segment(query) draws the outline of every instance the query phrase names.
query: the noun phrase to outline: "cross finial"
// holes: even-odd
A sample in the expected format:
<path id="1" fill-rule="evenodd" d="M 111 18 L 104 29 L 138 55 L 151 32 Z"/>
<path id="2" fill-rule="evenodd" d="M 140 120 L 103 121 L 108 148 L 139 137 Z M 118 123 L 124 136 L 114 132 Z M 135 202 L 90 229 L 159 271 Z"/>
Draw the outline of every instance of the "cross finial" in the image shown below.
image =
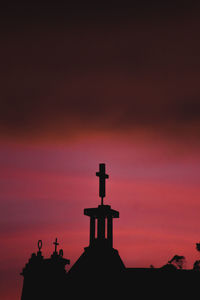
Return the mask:
<path id="1" fill-rule="evenodd" d="M 99 195 L 101 198 L 101 205 L 103 205 L 103 199 L 105 196 L 105 179 L 108 179 L 109 177 L 105 172 L 105 165 L 106 164 L 102 163 L 100 164 L 99 165 L 99 172 L 96 172 L 96 176 L 100 177 L 99 178 Z"/>
<path id="2" fill-rule="evenodd" d="M 55 253 L 57 253 L 57 246 L 60 244 L 57 242 L 57 238 L 56 237 L 55 242 L 52 243 L 55 245 Z"/>
<path id="3" fill-rule="evenodd" d="M 38 248 L 39 252 L 41 252 L 42 246 L 42 240 L 38 240 Z"/>

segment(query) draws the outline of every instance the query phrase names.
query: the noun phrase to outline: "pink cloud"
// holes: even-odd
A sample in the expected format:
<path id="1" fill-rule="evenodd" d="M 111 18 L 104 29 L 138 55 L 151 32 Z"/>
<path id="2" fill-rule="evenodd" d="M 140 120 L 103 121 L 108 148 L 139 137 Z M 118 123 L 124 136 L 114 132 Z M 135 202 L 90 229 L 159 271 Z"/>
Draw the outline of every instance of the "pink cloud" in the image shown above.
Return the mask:
<path id="1" fill-rule="evenodd" d="M 98 163 L 103 162 L 107 163 L 107 171 L 110 177 L 107 183 L 107 196 L 104 203 L 111 204 L 113 208 L 120 211 L 120 219 L 114 221 L 114 245 L 119 251 L 122 258 L 127 266 L 148 267 L 151 263 L 157 267 L 164 265 L 174 254 L 186 255 L 187 267 L 191 267 L 198 254 L 195 248 L 195 244 L 199 239 L 199 199 L 200 195 L 199 184 L 199 148 L 188 144 L 182 152 L 182 146 L 171 142 L 156 141 L 139 138 L 133 141 L 126 137 L 116 139 L 116 135 L 104 137 L 89 136 L 83 140 L 71 142 L 61 146 L 54 146 L 38 144 L 34 146 L 18 145 L 10 146 L 6 144 L 2 145 L 0 164 L 0 181 L 1 191 L 0 198 L 1 236 L 5 242 L 2 250 L 0 276 L 2 277 L 5 270 L 13 275 L 14 300 L 20 288 L 14 282 L 23 283 L 19 277 L 19 273 L 33 251 L 37 251 L 37 240 L 41 238 L 44 242 L 44 256 L 50 256 L 52 251 L 52 242 L 57 236 L 65 255 L 73 264 L 89 241 L 89 219 L 82 214 L 85 207 L 95 207 L 100 203 L 98 197 L 98 181 L 94 174 L 98 168 Z"/>

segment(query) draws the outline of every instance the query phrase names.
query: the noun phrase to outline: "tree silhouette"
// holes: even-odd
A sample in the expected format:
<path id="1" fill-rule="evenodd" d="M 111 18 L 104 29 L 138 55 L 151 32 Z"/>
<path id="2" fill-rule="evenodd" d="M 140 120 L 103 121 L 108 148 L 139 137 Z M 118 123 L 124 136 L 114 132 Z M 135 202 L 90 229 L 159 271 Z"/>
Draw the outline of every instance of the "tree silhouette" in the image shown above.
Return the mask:
<path id="1" fill-rule="evenodd" d="M 197 251 L 199 251 L 200 253 L 200 243 L 196 243 L 196 247 Z"/>
<path id="2" fill-rule="evenodd" d="M 198 271 L 200 271 L 200 260 L 196 260 L 193 265 L 193 270 Z"/>
<path id="3" fill-rule="evenodd" d="M 183 268 L 185 262 L 185 258 L 184 256 L 174 255 L 174 257 L 169 261 L 168 262 L 169 264 L 173 264 L 176 268 L 181 269 Z"/>

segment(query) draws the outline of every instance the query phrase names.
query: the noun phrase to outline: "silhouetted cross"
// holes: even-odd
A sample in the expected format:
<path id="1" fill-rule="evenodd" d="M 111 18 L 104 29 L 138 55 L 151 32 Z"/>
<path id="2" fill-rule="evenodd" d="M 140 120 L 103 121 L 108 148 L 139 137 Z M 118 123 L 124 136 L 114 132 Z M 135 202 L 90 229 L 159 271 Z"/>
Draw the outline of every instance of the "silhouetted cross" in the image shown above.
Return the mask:
<path id="1" fill-rule="evenodd" d="M 99 172 L 96 172 L 96 176 L 100 177 L 99 178 L 99 195 L 101 198 L 101 205 L 103 205 L 103 199 L 105 196 L 105 180 L 109 178 L 109 177 L 105 172 L 105 164 L 103 163 L 101 164 L 99 164 Z"/>
<path id="2" fill-rule="evenodd" d="M 55 242 L 52 243 L 55 245 L 55 253 L 57 253 L 57 246 L 60 244 L 57 242 L 57 238 L 56 237 Z"/>

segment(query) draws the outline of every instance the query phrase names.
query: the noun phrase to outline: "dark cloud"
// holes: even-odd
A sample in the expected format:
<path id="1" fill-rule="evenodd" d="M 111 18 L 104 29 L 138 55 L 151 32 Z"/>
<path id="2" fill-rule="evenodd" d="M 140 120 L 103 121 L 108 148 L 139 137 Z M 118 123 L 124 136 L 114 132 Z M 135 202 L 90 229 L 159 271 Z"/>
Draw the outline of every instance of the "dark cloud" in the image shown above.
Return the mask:
<path id="1" fill-rule="evenodd" d="M 92 130 L 133 130 L 141 128 L 170 133 L 189 131 L 198 134 L 200 122 L 200 88 L 199 84 L 200 50 L 199 34 L 200 24 L 197 14 L 197 8 L 194 4 L 177 6 L 178 2 L 163 2 L 159 4 L 155 0 L 150 7 L 147 1 L 142 4 L 135 3 L 134 13 L 125 8 L 120 11 L 116 4 L 114 11 L 96 6 L 83 10 L 78 10 L 75 6 L 71 7 L 64 16 L 59 7 L 48 6 L 48 8 L 35 6 L 10 8 L 4 11 L 4 16 L 10 11 L 10 17 L 4 20 L 11 25 L 3 29 L 1 53 L 0 130 L 1 135 L 37 135 L 52 131 L 61 135 L 69 133 Z M 92 12 L 93 20 L 89 18 Z"/>

